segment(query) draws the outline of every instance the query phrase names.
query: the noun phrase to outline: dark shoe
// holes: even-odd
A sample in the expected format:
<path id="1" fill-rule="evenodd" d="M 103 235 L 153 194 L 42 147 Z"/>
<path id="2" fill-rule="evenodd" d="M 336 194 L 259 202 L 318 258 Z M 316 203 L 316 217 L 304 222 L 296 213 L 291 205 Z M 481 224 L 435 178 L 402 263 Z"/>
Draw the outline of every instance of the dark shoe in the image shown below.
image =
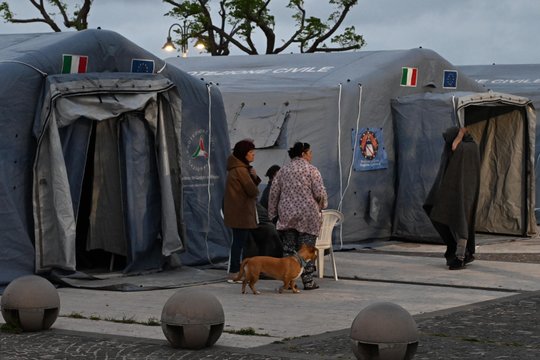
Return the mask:
<path id="1" fill-rule="evenodd" d="M 304 290 L 314 290 L 319 288 L 319 285 L 315 283 L 312 284 L 314 285 L 308 286 L 304 286 Z"/>
<path id="2" fill-rule="evenodd" d="M 454 258 L 448 265 L 449 266 L 449 270 L 458 270 L 463 269 L 465 268 L 465 264 L 464 260 L 459 260 L 458 258 Z"/>
<path id="3" fill-rule="evenodd" d="M 447 257 L 445 255 L 446 259 L 446 265 L 448 266 L 453 263 L 456 259 L 456 257 L 455 256 L 451 256 Z"/>
<path id="4" fill-rule="evenodd" d="M 466 254 L 464 260 L 464 264 L 467 264 L 473 262 L 475 259 L 474 255 L 472 255 Z"/>

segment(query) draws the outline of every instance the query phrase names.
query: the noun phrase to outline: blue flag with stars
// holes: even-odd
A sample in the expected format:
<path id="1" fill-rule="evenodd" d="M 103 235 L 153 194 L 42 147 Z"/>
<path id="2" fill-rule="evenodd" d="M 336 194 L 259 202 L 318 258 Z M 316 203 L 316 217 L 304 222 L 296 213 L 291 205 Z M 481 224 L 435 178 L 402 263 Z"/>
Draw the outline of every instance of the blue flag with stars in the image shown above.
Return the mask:
<path id="1" fill-rule="evenodd" d="M 154 71 L 154 60 L 142 59 L 132 59 L 131 68 L 131 72 L 136 73 L 153 73 Z"/>
<path id="2" fill-rule="evenodd" d="M 457 87 L 457 80 L 458 74 L 456 70 L 444 70 L 443 81 L 443 88 L 454 89 L 458 88 Z"/>

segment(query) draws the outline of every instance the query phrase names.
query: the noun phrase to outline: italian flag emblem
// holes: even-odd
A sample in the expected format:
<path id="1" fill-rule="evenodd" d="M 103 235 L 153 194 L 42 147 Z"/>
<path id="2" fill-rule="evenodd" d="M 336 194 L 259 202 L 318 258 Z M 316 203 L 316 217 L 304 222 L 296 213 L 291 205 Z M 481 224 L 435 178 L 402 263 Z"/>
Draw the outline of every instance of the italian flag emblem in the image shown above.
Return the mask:
<path id="1" fill-rule="evenodd" d="M 79 73 L 87 73 L 88 56 L 74 55 L 67 54 L 63 54 L 62 69 L 62 74 Z"/>
<path id="2" fill-rule="evenodd" d="M 416 87 L 417 85 L 417 78 L 418 72 L 417 68 L 407 67 L 402 67 L 401 86 L 412 87 Z"/>

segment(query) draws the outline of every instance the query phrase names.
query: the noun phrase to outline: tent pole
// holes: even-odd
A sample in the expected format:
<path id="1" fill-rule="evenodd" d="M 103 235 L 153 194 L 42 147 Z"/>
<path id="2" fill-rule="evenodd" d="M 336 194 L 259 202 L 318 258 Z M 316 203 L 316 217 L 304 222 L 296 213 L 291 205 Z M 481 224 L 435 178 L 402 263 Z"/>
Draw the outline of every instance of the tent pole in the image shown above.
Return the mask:
<path id="1" fill-rule="evenodd" d="M 109 268 L 109 272 L 112 272 L 114 267 L 114 260 L 115 258 L 114 253 L 111 253 L 110 264 Z"/>

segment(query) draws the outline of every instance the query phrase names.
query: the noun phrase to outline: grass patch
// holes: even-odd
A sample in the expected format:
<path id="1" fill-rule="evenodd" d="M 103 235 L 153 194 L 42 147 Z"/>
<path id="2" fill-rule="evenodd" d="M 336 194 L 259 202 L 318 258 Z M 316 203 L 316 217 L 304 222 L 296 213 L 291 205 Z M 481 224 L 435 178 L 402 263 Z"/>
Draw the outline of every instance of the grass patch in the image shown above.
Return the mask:
<path id="1" fill-rule="evenodd" d="M 150 318 L 149 318 L 145 324 L 145 325 L 152 326 L 160 326 L 161 324 L 160 320 L 156 318 L 152 317 Z"/>
<path id="2" fill-rule="evenodd" d="M 133 316 L 129 317 L 123 316 L 122 319 L 110 318 L 110 317 L 105 320 L 108 321 L 116 323 L 131 324 L 136 324 L 138 323 L 134 318 Z"/>
<path id="3" fill-rule="evenodd" d="M 78 319 L 86 319 L 86 317 L 85 316 L 81 314 L 76 312 L 73 312 L 69 314 L 65 317 L 71 318 Z"/>
<path id="4" fill-rule="evenodd" d="M 520 347 L 524 346 L 524 344 L 516 342 L 512 342 L 508 343 L 504 343 L 505 346 L 514 347 Z"/>
<path id="5" fill-rule="evenodd" d="M 430 334 L 431 336 L 440 337 L 449 337 L 449 335 L 448 334 L 440 333 L 433 333 L 435 334 Z"/>
<path id="6" fill-rule="evenodd" d="M 0 331 L 2 332 L 16 334 L 22 333 L 24 331 L 18 326 L 13 325 L 11 324 L 5 323 L 0 326 Z"/>
<path id="7" fill-rule="evenodd" d="M 249 328 L 242 328 L 239 330 L 224 330 L 224 332 L 234 334 L 248 336 L 270 336 L 270 335 L 266 333 L 262 334 L 261 333 L 257 333 L 255 329 L 251 327 L 247 327 Z"/>
<path id="8" fill-rule="evenodd" d="M 109 317 L 103 319 L 98 315 L 93 314 L 88 317 L 76 312 L 73 312 L 67 315 L 60 315 L 60 317 L 64 317 L 78 319 L 84 319 L 96 321 L 100 320 L 117 323 L 128 324 L 136 324 L 148 326 L 161 326 L 160 320 L 154 317 L 150 317 L 147 321 L 139 321 L 135 320 L 133 316 L 131 317 L 124 316 L 120 319 Z"/>

